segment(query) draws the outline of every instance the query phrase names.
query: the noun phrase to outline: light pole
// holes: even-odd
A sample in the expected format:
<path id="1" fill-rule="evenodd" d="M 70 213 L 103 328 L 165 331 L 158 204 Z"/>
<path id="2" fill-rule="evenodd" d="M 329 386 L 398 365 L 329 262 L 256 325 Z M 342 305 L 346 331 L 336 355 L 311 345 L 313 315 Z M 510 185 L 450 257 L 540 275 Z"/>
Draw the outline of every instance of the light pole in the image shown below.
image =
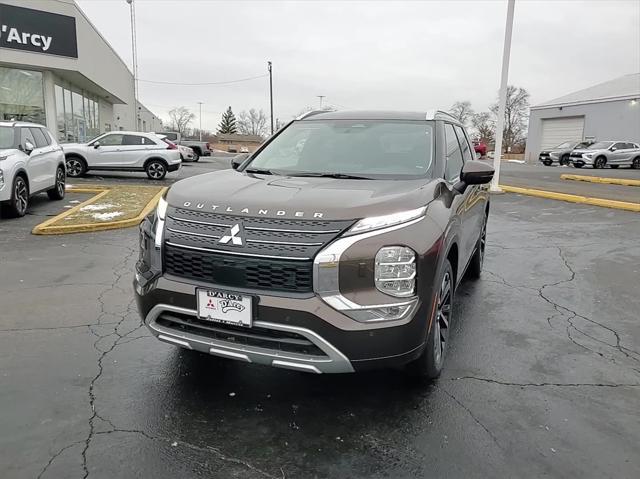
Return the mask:
<path id="1" fill-rule="evenodd" d="M 508 0 L 507 16 L 505 30 L 505 35 L 503 51 L 501 81 L 499 95 L 498 116 L 496 124 L 494 155 L 494 167 L 495 171 L 492 183 L 490 187 L 490 191 L 495 192 L 503 192 L 499 185 L 499 181 L 501 162 L 504 121 L 504 116 L 506 107 L 506 103 L 510 54 L 515 0 Z"/>
<path id="2" fill-rule="evenodd" d="M 134 0 L 126 0 L 130 7 L 131 36 L 132 46 L 133 79 L 134 85 L 134 130 L 138 130 L 138 105 L 137 107 L 138 99 L 137 100 L 138 93 L 137 56 L 137 46 L 135 22 L 135 7 Z"/>
<path id="3" fill-rule="evenodd" d="M 202 106 L 203 102 L 198 102 L 199 106 L 199 140 L 201 143 L 202 139 Z"/>
<path id="4" fill-rule="evenodd" d="M 273 105 L 273 99 L 272 76 L 272 62 L 268 61 L 269 82 L 270 94 L 270 118 L 271 134 L 272 136 L 274 132 L 274 128 Z"/>
<path id="5" fill-rule="evenodd" d="M 327 96 L 323 95 L 317 95 L 317 96 L 319 99 L 319 109 L 322 110 L 323 97 L 324 98 Z"/>

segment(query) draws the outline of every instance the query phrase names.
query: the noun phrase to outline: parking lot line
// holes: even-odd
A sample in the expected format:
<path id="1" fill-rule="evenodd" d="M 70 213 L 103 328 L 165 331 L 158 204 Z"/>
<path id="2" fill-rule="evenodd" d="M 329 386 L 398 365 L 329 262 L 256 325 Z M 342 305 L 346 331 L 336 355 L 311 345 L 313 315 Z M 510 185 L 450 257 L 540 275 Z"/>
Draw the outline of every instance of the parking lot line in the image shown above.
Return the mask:
<path id="1" fill-rule="evenodd" d="M 503 190 L 507 192 L 515 193 L 544 198 L 583 204 L 587 204 L 597 206 L 636 212 L 640 212 L 640 203 L 629 202 L 612 200 L 561 193 L 557 192 L 518 187 L 506 185 L 500 185 Z"/>
<path id="2" fill-rule="evenodd" d="M 611 178 L 583 175 L 567 174 L 563 174 L 559 177 L 564 180 L 585 181 L 585 182 L 598 183 L 619 185 L 628 186 L 640 186 L 640 180 L 629 179 L 623 178 Z"/>

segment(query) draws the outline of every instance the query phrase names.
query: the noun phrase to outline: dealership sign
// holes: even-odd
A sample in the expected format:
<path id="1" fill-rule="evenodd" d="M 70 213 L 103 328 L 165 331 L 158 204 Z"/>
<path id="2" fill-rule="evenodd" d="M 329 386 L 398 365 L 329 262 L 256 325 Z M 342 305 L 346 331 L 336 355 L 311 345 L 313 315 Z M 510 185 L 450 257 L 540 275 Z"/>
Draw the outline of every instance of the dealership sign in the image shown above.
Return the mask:
<path id="1" fill-rule="evenodd" d="M 20 7 L 0 3 L 0 47 L 75 58 L 78 58 L 75 18 L 73 17 Z"/>

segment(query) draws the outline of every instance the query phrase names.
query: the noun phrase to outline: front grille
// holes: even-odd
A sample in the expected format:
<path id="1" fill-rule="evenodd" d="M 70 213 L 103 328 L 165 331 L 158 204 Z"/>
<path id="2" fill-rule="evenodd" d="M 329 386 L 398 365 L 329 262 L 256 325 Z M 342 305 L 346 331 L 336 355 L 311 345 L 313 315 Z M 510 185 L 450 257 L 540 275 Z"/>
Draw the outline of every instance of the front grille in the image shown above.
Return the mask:
<path id="1" fill-rule="evenodd" d="M 570 152 L 570 157 L 580 158 L 582 157 L 582 153 L 580 153 L 572 152 L 571 154 Z"/>
<path id="2" fill-rule="evenodd" d="M 202 251 L 192 251 L 169 245 L 165 245 L 164 254 L 164 266 L 167 273 L 180 277 L 214 283 L 225 286 L 265 290 L 297 292 L 312 292 L 312 261 L 292 261 L 253 257 L 237 257 L 222 253 L 214 253 Z"/>
<path id="3" fill-rule="evenodd" d="M 175 331 L 189 333 L 238 345 L 257 347 L 273 350 L 313 356 L 326 357 L 325 353 L 307 338 L 296 333 L 282 331 L 259 327 L 248 328 L 201 320 L 192 316 L 176 313 L 164 313 L 155 321 L 160 325 Z"/>
<path id="4" fill-rule="evenodd" d="M 170 207 L 167 213 L 164 256 L 166 271 L 175 276 L 211 282 L 224 286 L 287 292 L 312 292 L 312 261 L 316 254 L 353 224 L 354 220 L 291 219 L 287 218 L 248 217 Z M 241 244 L 235 244 L 231 241 L 221 242 L 222 237 L 231 235 L 231 227 L 236 228 L 236 237 L 241 239 Z"/>

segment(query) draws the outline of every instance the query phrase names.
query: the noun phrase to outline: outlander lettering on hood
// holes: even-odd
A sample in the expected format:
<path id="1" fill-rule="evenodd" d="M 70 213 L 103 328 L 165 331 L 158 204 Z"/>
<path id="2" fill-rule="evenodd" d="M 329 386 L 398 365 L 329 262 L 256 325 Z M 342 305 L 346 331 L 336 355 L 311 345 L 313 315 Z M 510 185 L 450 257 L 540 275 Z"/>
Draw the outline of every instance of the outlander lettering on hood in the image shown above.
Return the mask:
<path id="1" fill-rule="evenodd" d="M 423 378 L 436 378 L 442 370 L 455 308 L 453 301 L 457 285 L 465 273 L 477 279 L 482 268 L 489 204 L 487 184 L 494 174 L 491 165 L 473 159 L 473 146 L 461 123 L 444 112 L 317 112 L 285 126 L 239 166 L 188 178 L 172 185 L 153 213 L 140 226 L 140 256 L 136 266 L 134 287 L 140 315 L 154 336 L 167 343 L 229 359 L 315 373 L 341 373 L 399 365 Z"/>

